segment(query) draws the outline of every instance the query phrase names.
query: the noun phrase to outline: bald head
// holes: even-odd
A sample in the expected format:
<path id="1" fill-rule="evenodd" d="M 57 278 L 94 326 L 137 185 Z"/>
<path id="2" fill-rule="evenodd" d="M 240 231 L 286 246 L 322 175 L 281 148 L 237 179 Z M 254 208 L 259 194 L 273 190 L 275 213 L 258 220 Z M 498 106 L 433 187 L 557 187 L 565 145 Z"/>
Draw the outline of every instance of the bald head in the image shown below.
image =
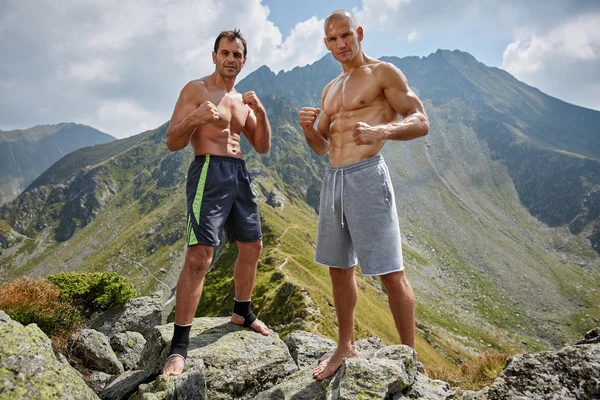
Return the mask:
<path id="1" fill-rule="evenodd" d="M 327 27 L 330 22 L 339 20 L 343 20 L 347 21 L 350 29 L 355 31 L 358 26 L 356 21 L 353 15 L 349 12 L 345 10 L 340 9 L 332 12 L 325 20 L 324 25 L 324 29 L 327 30 Z"/>

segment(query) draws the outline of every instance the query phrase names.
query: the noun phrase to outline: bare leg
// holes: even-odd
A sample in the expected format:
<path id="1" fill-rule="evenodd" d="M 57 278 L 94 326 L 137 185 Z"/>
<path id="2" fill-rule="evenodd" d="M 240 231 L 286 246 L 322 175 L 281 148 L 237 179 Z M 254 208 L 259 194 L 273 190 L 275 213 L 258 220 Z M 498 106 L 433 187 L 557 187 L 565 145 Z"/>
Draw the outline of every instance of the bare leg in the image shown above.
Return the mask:
<path id="1" fill-rule="evenodd" d="M 235 298 L 238 300 L 250 300 L 254 286 L 258 261 L 262 248 L 262 241 L 252 242 L 239 242 L 238 240 L 237 244 L 239 252 L 234 269 Z M 261 321 L 257 320 L 249 327 L 252 329 L 264 335 L 268 335 L 270 331 Z M 231 322 L 238 325 L 244 324 L 244 318 L 232 313 Z"/>
<path id="2" fill-rule="evenodd" d="M 389 303 L 402 344 L 409 346 L 414 349 L 415 335 L 415 300 L 413 290 L 405 275 L 404 271 L 395 272 L 381 276 L 381 280 L 387 291 Z"/>
<path id="3" fill-rule="evenodd" d="M 357 301 L 357 288 L 354 273 L 354 266 L 345 270 L 338 268 L 330 268 L 330 275 L 332 280 L 334 303 L 338 320 L 339 336 L 338 346 L 332 356 L 318 365 L 313 372 L 314 376 L 319 380 L 323 380 L 333 375 L 342 364 L 344 358 L 359 356 L 354 346 L 354 311 Z"/>
<path id="4" fill-rule="evenodd" d="M 184 266 L 179 278 L 177 287 L 176 298 L 175 323 L 182 325 L 187 325 L 192 323 L 200 298 L 202 291 L 204 278 L 210 266 L 213 253 L 213 247 L 197 244 L 187 248 Z M 184 369 L 184 360 L 180 357 L 174 356 L 167 359 L 162 371 L 164 375 L 172 376 L 181 374 Z"/>

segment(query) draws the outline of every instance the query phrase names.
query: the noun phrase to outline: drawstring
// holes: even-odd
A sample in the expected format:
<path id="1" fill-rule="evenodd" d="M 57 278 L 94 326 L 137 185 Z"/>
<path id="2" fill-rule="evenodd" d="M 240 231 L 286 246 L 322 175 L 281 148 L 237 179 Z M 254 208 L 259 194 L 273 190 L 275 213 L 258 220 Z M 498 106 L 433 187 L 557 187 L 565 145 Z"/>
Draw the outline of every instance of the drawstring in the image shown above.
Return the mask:
<path id="1" fill-rule="evenodd" d="M 342 169 L 337 169 L 334 171 L 333 178 L 332 191 L 333 195 L 332 204 L 332 209 L 334 213 L 335 211 L 335 184 L 336 176 L 338 171 L 341 171 L 341 223 L 342 229 L 344 226 L 343 216 L 344 210 L 343 202 L 344 192 L 343 188 L 344 182 L 344 170 Z"/>

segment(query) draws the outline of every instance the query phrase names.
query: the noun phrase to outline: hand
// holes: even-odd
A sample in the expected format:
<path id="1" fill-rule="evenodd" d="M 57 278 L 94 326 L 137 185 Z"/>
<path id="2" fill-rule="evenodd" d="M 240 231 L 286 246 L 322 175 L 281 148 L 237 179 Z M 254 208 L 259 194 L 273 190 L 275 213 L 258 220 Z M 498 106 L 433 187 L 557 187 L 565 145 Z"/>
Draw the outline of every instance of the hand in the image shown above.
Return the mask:
<path id="1" fill-rule="evenodd" d="M 357 145 L 369 145 L 374 144 L 384 139 L 383 135 L 381 131 L 363 122 L 358 122 L 354 124 L 353 135 L 354 140 Z"/>
<path id="2" fill-rule="evenodd" d="M 243 104 L 247 105 L 255 114 L 260 114 L 258 113 L 264 114 L 265 110 L 262 104 L 254 91 L 249 91 L 242 94 L 242 100 Z"/>
<path id="3" fill-rule="evenodd" d="M 200 125 L 207 124 L 220 120 L 221 116 L 219 111 L 213 103 L 209 101 L 204 101 L 194 112 L 198 120 Z"/>
<path id="4" fill-rule="evenodd" d="M 307 107 L 303 107 L 299 114 L 299 121 L 301 126 L 305 131 L 313 129 L 314 124 L 321 110 L 318 108 Z"/>

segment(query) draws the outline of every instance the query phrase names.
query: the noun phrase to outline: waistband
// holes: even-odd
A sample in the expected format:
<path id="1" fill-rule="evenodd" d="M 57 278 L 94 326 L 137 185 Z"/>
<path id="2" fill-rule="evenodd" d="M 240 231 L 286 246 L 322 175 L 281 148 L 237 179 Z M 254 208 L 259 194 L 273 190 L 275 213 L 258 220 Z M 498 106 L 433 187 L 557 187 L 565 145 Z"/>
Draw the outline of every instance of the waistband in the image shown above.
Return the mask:
<path id="1" fill-rule="evenodd" d="M 374 156 L 367 159 L 352 163 L 340 166 L 334 166 L 328 163 L 327 171 L 334 172 L 339 171 L 343 171 L 344 173 L 348 173 L 354 171 L 361 170 L 384 162 L 384 157 L 380 154 Z"/>
<path id="2" fill-rule="evenodd" d="M 213 155 L 198 155 L 194 157 L 194 162 L 198 162 L 207 160 L 207 159 L 211 161 L 227 161 L 240 164 L 245 165 L 245 163 L 244 159 L 242 159 L 234 157 L 227 156 Z"/>

